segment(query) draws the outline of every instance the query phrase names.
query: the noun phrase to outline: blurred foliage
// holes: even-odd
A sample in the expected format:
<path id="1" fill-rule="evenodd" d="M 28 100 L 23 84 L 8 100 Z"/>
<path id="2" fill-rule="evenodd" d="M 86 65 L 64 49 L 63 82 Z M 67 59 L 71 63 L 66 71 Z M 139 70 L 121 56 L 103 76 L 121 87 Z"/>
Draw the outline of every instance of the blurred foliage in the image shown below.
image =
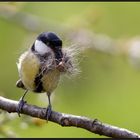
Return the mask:
<path id="1" fill-rule="evenodd" d="M 136 54 L 133 50 L 133 55 L 129 58 L 130 49 L 130 40 L 140 35 L 140 21 L 139 17 L 140 13 L 140 3 L 136 2 L 58 2 L 1 2 L 0 5 L 0 63 L 1 67 L 0 80 L 0 91 L 1 95 L 14 100 L 19 100 L 23 93 L 23 90 L 16 88 L 15 84 L 18 79 L 18 74 L 16 65 L 19 55 L 29 47 L 31 46 L 37 35 L 45 29 L 47 31 L 53 31 L 60 35 L 64 41 L 64 46 L 71 45 L 70 38 L 62 33 L 61 29 L 66 29 L 70 32 L 81 30 L 83 29 L 98 34 L 103 34 L 108 36 L 119 43 L 119 49 L 124 52 L 122 53 L 112 55 L 106 52 L 98 51 L 91 47 L 83 52 L 80 65 L 82 71 L 79 76 L 72 79 L 66 78 L 62 78 L 62 80 L 58 87 L 52 95 L 52 104 L 54 110 L 71 114 L 86 116 L 92 118 L 97 118 L 102 121 L 120 127 L 128 129 L 135 132 L 140 133 L 139 128 L 139 119 L 140 115 L 139 110 L 140 102 L 139 104 L 140 94 L 140 71 L 128 62 Z M 62 127 L 54 123 L 49 122 L 23 115 L 19 118 L 17 114 L 13 114 L 5 113 L 2 111 L 0 115 L 1 116 L 0 125 L 1 123 L 0 132 L 0 137 L 59 137 L 103 137 L 105 136 L 100 136 L 81 129 L 70 127 Z M 26 29 L 19 25 L 21 22 L 14 23 L 7 19 L 11 17 L 10 16 L 5 19 L 1 16 L 1 9 L 5 7 L 11 14 L 16 15 L 21 12 L 38 17 L 38 22 L 47 22 L 50 26 L 45 26 L 44 28 L 40 28 L 43 25 L 37 26 L 39 29 L 33 30 Z M 44 107 L 47 106 L 47 98 L 45 94 L 33 94 L 30 92 L 26 97 L 28 103 Z M 21 19 L 12 17 L 12 21 L 15 21 Z M 31 24 L 33 27 L 34 23 Z"/>

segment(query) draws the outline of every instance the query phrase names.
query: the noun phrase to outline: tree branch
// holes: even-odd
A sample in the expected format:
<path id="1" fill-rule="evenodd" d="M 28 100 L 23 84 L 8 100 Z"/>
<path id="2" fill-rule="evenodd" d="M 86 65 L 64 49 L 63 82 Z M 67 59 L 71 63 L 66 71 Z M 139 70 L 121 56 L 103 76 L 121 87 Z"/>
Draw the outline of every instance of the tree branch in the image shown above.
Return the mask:
<path id="1" fill-rule="evenodd" d="M 53 111 L 52 111 L 51 115 L 49 119 L 49 121 L 59 124 L 62 126 L 70 126 L 79 127 L 87 130 L 96 134 L 102 135 L 115 138 L 140 138 L 140 135 L 137 134 L 126 129 L 121 128 L 107 124 L 103 123 L 96 119 L 90 119 L 86 117 L 81 116 L 77 116 L 68 114 L 61 113 Z M 21 113 L 24 114 L 34 117 L 41 118 L 41 119 L 45 119 L 45 115 L 46 109 L 31 105 L 27 104 L 25 104 Z M 7 111 L 10 113 L 13 112 L 17 112 L 18 102 L 13 100 L 8 99 L 0 96 L 0 109 Z"/>

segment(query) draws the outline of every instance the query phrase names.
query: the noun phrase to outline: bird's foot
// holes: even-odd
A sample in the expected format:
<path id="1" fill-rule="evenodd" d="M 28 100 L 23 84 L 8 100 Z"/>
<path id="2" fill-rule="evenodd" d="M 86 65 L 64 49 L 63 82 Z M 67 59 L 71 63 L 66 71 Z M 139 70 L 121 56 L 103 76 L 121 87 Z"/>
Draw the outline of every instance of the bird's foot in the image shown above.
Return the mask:
<path id="1" fill-rule="evenodd" d="M 19 117 L 20 117 L 20 114 L 24 105 L 26 102 L 27 101 L 24 101 L 22 97 L 21 97 L 18 104 L 17 112 Z"/>
<path id="2" fill-rule="evenodd" d="M 47 107 L 45 117 L 48 122 L 48 120 L 51 114 L 52 110 L 52 109 L 51 105 L 47 105 L 49 106 Z"/>

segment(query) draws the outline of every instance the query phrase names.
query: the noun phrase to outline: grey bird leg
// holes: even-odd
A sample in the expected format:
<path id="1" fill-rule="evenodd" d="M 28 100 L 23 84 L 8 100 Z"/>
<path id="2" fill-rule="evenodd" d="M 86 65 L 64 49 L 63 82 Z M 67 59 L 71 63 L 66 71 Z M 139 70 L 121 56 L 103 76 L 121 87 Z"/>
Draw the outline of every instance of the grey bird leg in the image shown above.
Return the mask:
<path id="1" fill-rule="evenodd" d="M 45 117 L 48 122 L 48 120 L 51 114 L 52 110 L 51 102 L 50 99 L 50 95 L 52 94 L 48 93 L 47 94 L 49 103 L 46 109 L 46 112 Z"/>
<path id="2" fill-rule="evenodd" d="M 29 90 L 25 90 L 24 94 L 20 99 L 18 105 L 17 111 L 19 118 L 20 116 L 20 114 L 24 105 L 26 102 L 25 100 L 24 102 L 24 98 L 28 91 Z"/>

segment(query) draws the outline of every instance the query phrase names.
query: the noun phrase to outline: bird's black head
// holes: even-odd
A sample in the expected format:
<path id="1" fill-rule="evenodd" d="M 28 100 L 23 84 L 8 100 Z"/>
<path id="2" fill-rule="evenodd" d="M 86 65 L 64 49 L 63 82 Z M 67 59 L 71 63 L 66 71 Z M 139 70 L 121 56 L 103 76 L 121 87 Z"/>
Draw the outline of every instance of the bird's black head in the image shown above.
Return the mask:
<path id="1" fill-rule="evenodd" d="M 52 48 L 53 49 L 56 47 L 62 47 L 62 41 L 55 33 L 51 32 L 44 32 L 40 34 L 37 38 L 37 39 L 41 41 L 45 44 Z"/>
<path id="2" fill-rule="evenodd" d="M 38 53 L 38 50 L 41 55 L 44 55 L 47 50 L 47 48 L 51 48 L 55 55 L 56 61 L 56 62 L 58 65 L 60 61 L 61 62 L 63 56 L 62 49 L 62 41 L 55 33 L 51 32 L 44 32 L 40 34 L 37 38 L 35 42 L 32 47 L 32 51 L 37 51 Z"/>
<path id="3" fill-rule="evenodd" d="M 56 58 L 58 62 L 59 61 L 60 62 L 61 61 L 63 56 L 62 51 L 62 41 L 55 33 L 51 32 L 44 32 L 40 34 L 37 38 L 37 40 L 41 41 L 53 50 Z"/>

